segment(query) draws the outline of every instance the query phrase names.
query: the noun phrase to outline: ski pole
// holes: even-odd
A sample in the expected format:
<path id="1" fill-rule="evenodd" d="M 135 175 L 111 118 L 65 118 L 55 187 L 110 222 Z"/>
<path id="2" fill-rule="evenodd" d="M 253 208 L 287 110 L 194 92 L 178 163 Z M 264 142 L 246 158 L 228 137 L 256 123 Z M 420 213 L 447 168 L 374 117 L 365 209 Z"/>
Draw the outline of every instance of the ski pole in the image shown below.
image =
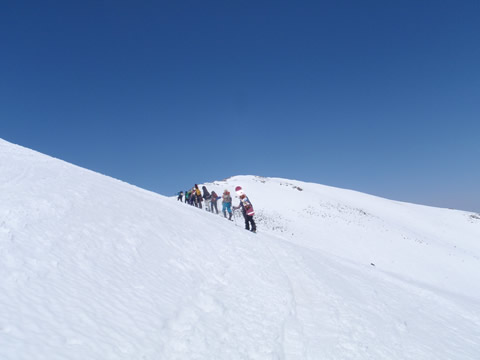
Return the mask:
<path id="1" fill-rule="evenodd" d="M 234 222 L 235 226 L 239 226 L 237 224 L 236 217 L 237 219 L 237 210 L 234 209 L 233 212 Z"/>

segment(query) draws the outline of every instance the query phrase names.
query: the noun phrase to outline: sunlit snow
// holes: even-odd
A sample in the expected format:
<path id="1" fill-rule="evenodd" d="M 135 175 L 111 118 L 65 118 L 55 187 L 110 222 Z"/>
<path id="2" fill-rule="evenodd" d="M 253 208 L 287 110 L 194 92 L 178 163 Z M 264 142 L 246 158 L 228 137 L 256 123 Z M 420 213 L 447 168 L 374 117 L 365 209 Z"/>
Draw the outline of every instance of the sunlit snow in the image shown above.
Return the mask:
<path id="1" fill-rule="evenodd" d="M 233 192 L 235 185 L 241 185 L 255 206 L 258 234 L 247 233 L 240 218 L 234 222 L 157 194 L 0 140 L 0 359 L 10 360 L 57 359 L 229 359 L 480 359 L 480 215 L 467 212 L 429 207 L 388 200 L 357 192 L 297 181 L 253 176 L 239 176 L 205 185 L 219 194 L 226 188 Z"/>

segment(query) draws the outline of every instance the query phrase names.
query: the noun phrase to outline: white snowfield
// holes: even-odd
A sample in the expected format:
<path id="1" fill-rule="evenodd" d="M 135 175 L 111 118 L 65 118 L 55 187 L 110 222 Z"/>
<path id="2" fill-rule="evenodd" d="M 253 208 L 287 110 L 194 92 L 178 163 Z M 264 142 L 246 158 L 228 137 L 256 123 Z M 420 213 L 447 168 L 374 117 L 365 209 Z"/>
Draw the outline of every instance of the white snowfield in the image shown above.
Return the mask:
<path id="1" fill-rule="evenodd" d="M 480 359 L 480 214 L 401 203 L 356 192 L 296 181 L 250 176 L 240 176 L 206 185 L 220 195 L 226 187 L 234 194 L 234 186 L 241 185 L 254 205 L 259 234 L 244 231 L 241 219 L 236 223 L 165 197 L 0 140 L 0 360 L 109 359 L 407 359 Z"/>

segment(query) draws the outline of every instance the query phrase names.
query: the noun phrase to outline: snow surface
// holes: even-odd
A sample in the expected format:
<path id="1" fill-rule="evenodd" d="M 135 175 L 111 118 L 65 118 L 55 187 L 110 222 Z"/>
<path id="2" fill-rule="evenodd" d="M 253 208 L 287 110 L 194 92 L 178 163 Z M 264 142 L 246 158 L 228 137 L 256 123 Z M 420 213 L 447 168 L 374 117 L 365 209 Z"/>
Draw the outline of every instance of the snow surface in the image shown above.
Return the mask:
<path id="1" fill-rule="evenodd" d="M 479 214 L 401 203 L 351 191 L 284 179 L 240 176 L 206 185 L 220 194 L 227 187 L 232 193 L 236 185 L 242 186 L 255 207 L 259 234 L 244 231 L 241 218 L 233 222 L 176 201 L 0 140 L 0 359 L 400 359 L 480 359 L 480 218 Z"/>

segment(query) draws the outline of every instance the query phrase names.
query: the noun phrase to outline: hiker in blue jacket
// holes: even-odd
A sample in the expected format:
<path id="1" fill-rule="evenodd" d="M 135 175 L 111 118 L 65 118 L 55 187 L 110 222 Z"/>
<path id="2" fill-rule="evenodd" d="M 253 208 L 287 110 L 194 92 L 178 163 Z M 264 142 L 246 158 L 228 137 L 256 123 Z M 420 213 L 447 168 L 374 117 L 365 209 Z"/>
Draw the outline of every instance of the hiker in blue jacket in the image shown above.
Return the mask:
<path id="1" fill-rule="evenodd" d="M 232 220 L 232 211 L 231 207 L 232 203 L 232 199 L 229 191 L 227 190 L 225 190 L 222 197 L 222 211 L 224 215 L 225 218 L 226 216 L 226 212 L 230 213 L 229 214 L 229 220 Z"/>

